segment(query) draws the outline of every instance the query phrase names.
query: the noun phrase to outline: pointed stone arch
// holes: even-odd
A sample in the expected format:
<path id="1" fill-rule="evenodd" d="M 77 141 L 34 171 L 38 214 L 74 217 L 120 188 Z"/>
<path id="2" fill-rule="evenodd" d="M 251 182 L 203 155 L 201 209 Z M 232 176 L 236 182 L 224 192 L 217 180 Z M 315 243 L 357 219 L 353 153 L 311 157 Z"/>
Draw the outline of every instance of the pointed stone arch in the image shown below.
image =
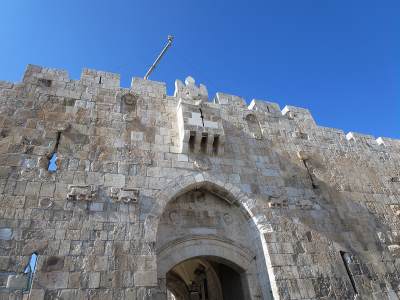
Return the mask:
<path id="1" fill-rule="evenodd" d="M 157 240 L 157 232 L 160 219 L 169 202 L 173 201 L 182 195 L 191 191 L 203 189 L 234 206 L 240 210 L 249 221 L 249 225 L 259 232 L 260 245 L 260 250 L 263 255 L 264 266 L 266 271 L 265 278 L 268 279 L 270 287 L 275 297 L 277 295 L 277 289 L 273 273 L 266 243 L 263 233 L 270 230 L 270 225 L 263 213 L 256 210 L 256 201 L 247 195 L 238 188 L 229 183 L 224 182 L 217 178 L 207 173 L 198 173 L 178 177 L 163 188 L 155 195 L 155 201 L 150 211 L 145 219 L 144 225 L 144 240 L 147 244 L 155 247 Z M 158 272 L 155 270 L 155 276 Z"/>
<path id="2" fill-rule="evenodd" d="M 202 188 L 228 202 L 233 205 L 238 206 L 247 217 L 252 220 L 260 232 L 263 232 L 269 225 L 263 216 L 258 214 L 255 210 L 255 200 L 250 198 L 238 188 L 229 183 L 226 183 L 209 174 L 201 173 L 197 173 L 199 174 L 182 176 L 178 177 L 163 188 L 154 196 L 156 200 L 145 220 L 145 229 L 144 236 L 146 242 L 156 242 L 156 236 L 159 219 L 168 203 L 187 192 L 196 189 Z"/>

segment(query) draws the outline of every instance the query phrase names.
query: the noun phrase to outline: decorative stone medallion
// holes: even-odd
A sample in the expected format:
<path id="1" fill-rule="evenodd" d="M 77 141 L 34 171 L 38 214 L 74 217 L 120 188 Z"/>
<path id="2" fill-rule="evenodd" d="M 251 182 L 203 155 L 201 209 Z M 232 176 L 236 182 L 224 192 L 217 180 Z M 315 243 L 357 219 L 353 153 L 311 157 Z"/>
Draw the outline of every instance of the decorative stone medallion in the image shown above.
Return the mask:
<path id="1" fill-rule="evenodd" d="M 126 93 L 128 94 L 124 94 L 121 98 L 126 105 L 132 105 L 136 106 L 136 103 L 138 99 L 138 95 L 131 93 Z"/>
<path id="2" fill-rule="evenodd" d="M 41 198 L 39 201 L 39 207 L 44 208 L 49 208 L 53 206 L 54 202 L 49 198 Z"/>

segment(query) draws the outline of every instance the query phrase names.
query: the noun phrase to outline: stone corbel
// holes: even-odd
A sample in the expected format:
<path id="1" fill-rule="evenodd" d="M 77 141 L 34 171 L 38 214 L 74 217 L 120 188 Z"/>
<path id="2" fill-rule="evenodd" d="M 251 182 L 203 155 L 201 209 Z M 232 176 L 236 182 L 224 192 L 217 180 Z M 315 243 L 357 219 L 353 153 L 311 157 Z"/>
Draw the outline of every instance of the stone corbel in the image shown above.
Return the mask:
<path id="1" fill-rule="evenodd" d="M 299 209 L 305 210 L 309 210 L 313 209 L 313 202 L 309 200 L 306 199 L 298 201 L 298 203 L 296 204 Z"/>
<path id="2" fill-rule="evenodd" d="M 114 187 L 110 189 L 110 196 L 113 200 L 113 202 L 133 203 L 137 202 L 139 198 L 139 189 L 131 188 L 133 189 L 123 188 L 116 188 Z"/>
<path id="3" fill-rule="evenodd" d="M 288 201 L 285 199 L 281 199 L 273 197 L 270 197 L 268 203 L 268 207 L 273 209 L 276 208 L 288 208 Z"/>
<path id="4" fill-rule="evenodd" d="M 92 185 L 69 185 L 68 189 L 67 198 L 68 200 L 81 201 L 92 201 L 92 200 L 96 195 L 96 191 L 94 186 Z"/>

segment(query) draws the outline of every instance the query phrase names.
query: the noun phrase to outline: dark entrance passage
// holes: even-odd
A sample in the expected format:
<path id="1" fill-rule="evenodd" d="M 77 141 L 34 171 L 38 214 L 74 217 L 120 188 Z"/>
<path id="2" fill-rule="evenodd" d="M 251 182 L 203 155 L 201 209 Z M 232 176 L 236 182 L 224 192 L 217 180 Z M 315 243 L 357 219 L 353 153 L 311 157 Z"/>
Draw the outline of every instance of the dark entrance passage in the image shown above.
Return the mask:
<path id="1" fill-rule="evenodd" d="M 213 257 L 197 257 L 182 262 L 175 266 L 167 273 L 166 280 L 168 300 L 230 300 L 228 299 L 244 300 L 243 284 L 241 272 L 238 268 Z"/>

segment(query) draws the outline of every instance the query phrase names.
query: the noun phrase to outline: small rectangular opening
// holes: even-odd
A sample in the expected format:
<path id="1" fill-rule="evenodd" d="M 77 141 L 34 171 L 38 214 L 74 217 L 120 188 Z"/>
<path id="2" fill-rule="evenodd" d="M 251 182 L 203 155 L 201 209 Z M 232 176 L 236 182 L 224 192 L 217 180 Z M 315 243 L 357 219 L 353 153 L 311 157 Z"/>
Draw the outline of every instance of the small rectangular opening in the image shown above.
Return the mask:
<path id="1" fill-rule="evenodd" d="M 190 133 L 189 142 L 188 140 L 189 147 L 189 151 L 192 152 L 194 151 L 195 145 L 195 138 L 196 134 L 195 131 L 191 131 Z"/>
<path id="2" fill-rule="evenodd" d="M 52 80 L 42 78 L 38 79 L 39 86 L 40 85 L 44 87 L 50 87 L 52 83 Z"/>
<path id="3" fill-rule="evenodd" d="M 208 137 L 208 133 L 202 133 L 201 143 L 200 145 L 201 151 L 202 153 L 206 153 L 207 151 L 207 145 Z"/>
<path id="4" fill-rule="evenodd" d="M 308 242 L 311 242 L 312 240 L 312 235 L 311 231 L 307 231 L 306 234 L 306 235 Z"/>
<path id="5" fill-rule="evenodd" d="M 215 135 L 214 138 L 212 146 L 214 156 L 215 155 L 219 154 L 218 153 L 219 143 L 219 135 Z"/>

